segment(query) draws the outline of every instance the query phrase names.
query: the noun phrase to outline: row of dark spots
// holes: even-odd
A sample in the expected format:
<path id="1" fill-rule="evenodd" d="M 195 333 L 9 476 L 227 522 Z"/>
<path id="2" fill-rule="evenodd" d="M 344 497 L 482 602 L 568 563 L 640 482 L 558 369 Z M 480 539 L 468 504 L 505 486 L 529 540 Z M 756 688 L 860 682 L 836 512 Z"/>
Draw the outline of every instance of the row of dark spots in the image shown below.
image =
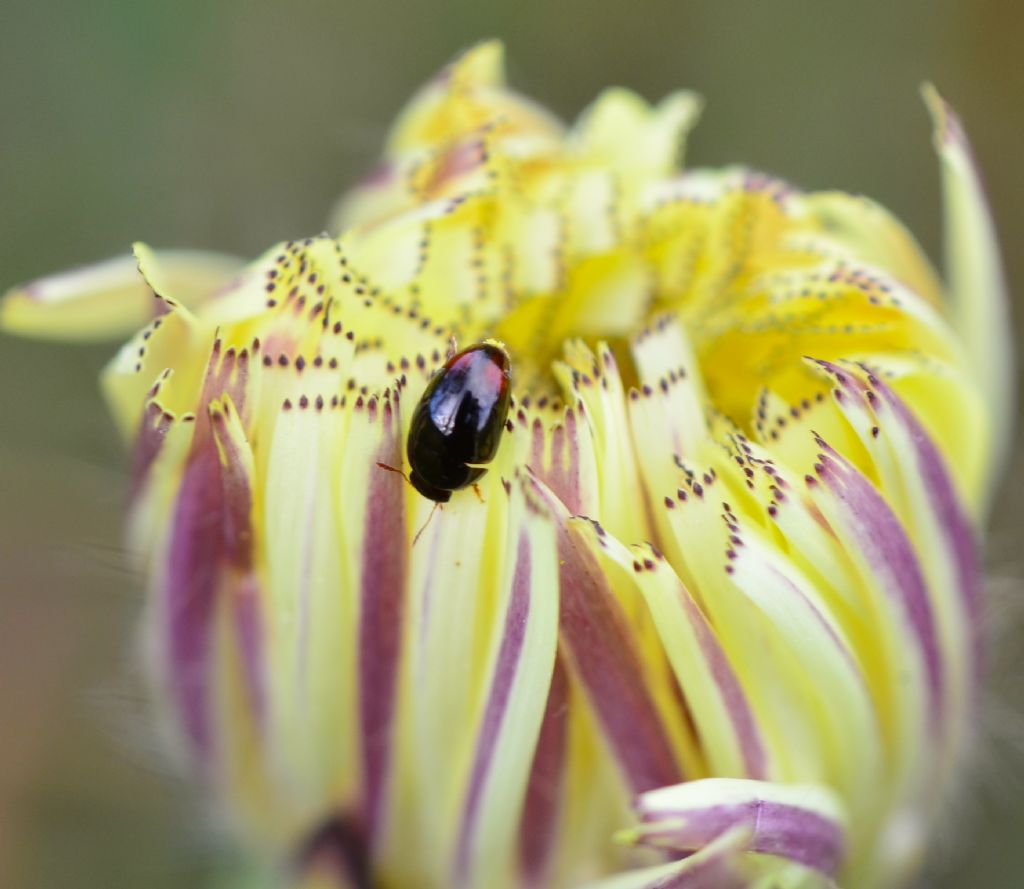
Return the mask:
<path id="1" fill-rule="evenodd" d="M 146 352 L 147 345 L 146 344 L 154 332 L 160 328 L 163 322 L 163 318 L 156 318 L 151 323 L 143 332 L 141 336 L 143 343 L 139 348 L 137 352 L 138 357 L 133 370 L 137 373 L 141 371 Z"/>
<path id="2" fill-rule="evenodd" d="M 661 333 L 675 322 L 675 318 L 669 314 L 663 314 L 654 319 L 652 323 L 640 330 L 633 338 L 633 345 L 640 345 L 645 341 L 657 333 Z"/>
<path id="3" fill-rule="evenodd" d="M 589 388 L 596 383 L 603 389 L 607 391 L 609 387 L 608 384 L 607 375 L 603 373 L 598 363 L 596 361 L 592 363 L 590 374 L 573 368 L 572 375 L 572 387 L 575 391 L 579 391 L 580 387 Z"/>
<path id="4" fill-rule="evenodd" d="M 776 415 L 771 423 L 768 421 L 766 408 L 759 406 L 755 426 L 760 436 L 774 442 L 779 440 L 781 432 L 788 424 L 786 417 L 782 415 Z M 809 399 L 803 398 L 798 406 L 790 406 L 789 413 L 794 420 L 799 418 L 812 407 L 812 403 Z M 824 403 L 826 396 L 826 392 L 819 392 L 814 395 L 813 402 L 817 404 Z"/>
<path id="5" fill-rule="evenodd" d="M 286 368 L 290 366 L 294 366 L 295 370 L 300 373 L 307 367 L 307 360 L 301 355 L 294 359 L 294 363 L 287 353 L 280 353 L 275 361 L 270 355 L 263 356 L 263 365 L 268 368 L 275 366 Z M 313 367 L 318 369 L 323 367 L 325 363 L 323 356 L 317 354 L 311 362 Z M 326 362 L 327 367 L 332 370 L 339 368 L 339 361 L 337 357 L 330 357 Z"/>
<path id="6" fill-rule="evenodd" d="M 157 396 L 164 382 L 168 379 L 172 372 L 172 368 L 166 368 L 153 384 L 147 394 L 147 399 L 152 399 Z"/>
<path id="7" fill-rule="evenodd" d="M 289 412 L 297 407 L 301 412 L 312 408 L 319 413 L 327 407 L 334 409 L 345 408 L 348 402 L 349 394 L 333 394 L 328 402 L 323 395 L 318 395 L 311 400 L 305 393 L 295 402 L 290 398 L 286 398 L 282 403 L 282 411 Z M 396 404 L 400 399 L 401 382 L 394 389 L 386 388 L 382 394 L 369 395 L 367 387 L 363 386 L 353 402 L 353 408 L 359 412 L 365 408 L 372 416 L 382 401 L 389 410 L 393 400 Z"/>
<path id="8" fill-rule="evenodd" d="M 386 296 L 379 299 L 379 304 L 390 310 L 393 315 L 397 317 L 404 316 L 410 320 L 415 321 L 420 330 L 429 331 L 433 336 L 444 337 L 448 331 L 441 325 L 435 324 L 427 317 L 421 317 L 419 308 L 415 305 L 406 306 L 390 297 Z M 368 300 L 363 304 L 368 308 L 374 304 Z"/>
<path id="9" fill-rule="evenodd" d="M 306 286 L 313 288 L 318 298 L 326 295 L 327 283 L 320 271 L 312 267 L 312 258 L 304 251 L 314 244 L 314 239 L 308 238 L 301 242 L 288 242 L 283 253 L 276 257 L 277 267 L 268 270 L 268 283 L 264 286 L 267 294 L 273 294 L 281 287 L 290 287 L 285 302 L 296 300 L 296 312 L 301 313 L 310 294 L 300 294 L 300 288 Z M 324 233 L 320 238 L 332 241 L 341 269 L 339 276 L 341 283 L 353 286 L 354 293 L 361 296 L 368 294 L 373 298 L 379 294 L 380 288 L 370 286 L 368 278 L 363 275 L 354 275 L 349 269 L 348 259 L 341 253 L 341 244 Z M 314 318 L 325 309 L 323 300 L 318 300 L 312 310 L 310 317 Z M 296 258 L 300 263 L 286 278 L 281 273 L 287 271 Z M 275 308 L 279 301 L 272 296 L 267 301 L 267 308 Z"/>
<path id="10" fill-rule="evenodd" d="M 389 359 L 386 364 L 386 370 L 390 375 L 401 371 L 402 373 L 409 372 L 414 364 L 417 369 L 422 373 L 426 373 L 428 366 L 428 358 L 419 352 L 415 357 L 412 362 L 405 356 L 400 357 L 396 366 L 394 361 Z M 429 357 L 429 364 L 435 367 L 440 364 L 442 356 L 438 349 L 434 349 Z"/>
<path id="11" fill-rule="evenodd" d="M 740 324 L 722 323 L 719 330 L 713 331 L 713 335 L 720 335 L 729 332 L 748 334 L 761 334 L 767 332 L 795 333 L 806 336 L 844 336 L 882 334 L 892 330 L 894 326 L 892 322 L 828 324 L 807 324 L 802 317 L 792 312 L 779 315 L 774 315 L 754 321 Z"/>
<path id="12" fill-rule="evenodd" d="M 888 296 L 892 293 L 892 287 L 883 280 L 864 269 L 855 267 L 851 268 L 840 262 L 838 266 L 828 277 L 828 281 L 832 283 L 843 283 L 853 287 L 869 295 L 869 301 L 876 305 L 882 303 L 877 294 Z M 900 301 L 895 297 L 890 297 L 888 304 L 895 307 L 900 307 Z"/>
<path id="13" fill-rule="evenodd" d="M 477 296 L 478 300 L 486 300 L 488 293 L 488 283 L 485 265 L 485 234 L 482 226 L 476 225 L 472 231 L 472 256 L 470 264 L 476 279 Z"/>
<path id="14" fill-rule="evenodd" d="M 686 370 L 681 366 L 677 369 L 670 370 L 666 377 L 661 377 L 657 383 L 658 388 L 664 395 L 668 395 L 672 387 L 686 379 Z M 629 396 L 632 401 L 637 401 L 642 396 L 646 398 L 652 397 L 655 391 L 653 387 L 648 384 L 643 384 L 638 391 L 636 388 L 631 388 L 629 392 Z"/>
<path id="15" fill-rule="evenodd" d="M 664 555 L 654 544 L 648 541 L 646 544 L 650 552 L 651 556 L 640 559 L 635 559 L 632 564 L 633 569 L 635 573 L 642 573 L 643 571 L 652 572 L 656 569 L 656 562 L 664 561 Z"/>
<path id="16" fill-rule="evenodd" d="M 267 283 L 264 290 L 269 294 L 275 293 L 280 285 L 288 286 L 293 285 L 288 295 L 288 299 L 293 299 L 298 293 L 297 279 L 305 274 L 308 266 L 307 258 L 303 248 L 312 246 L 314 240 L 308 237 L 304 242 L 290 241 L 285 244 L 284 251 L 275 258 L 275 264 L 267 273 Z M 275 307 L 278 303 L 276 298 L 270 297 L 267 302 L 269 308 Z M 293 258 L 299 258 L 299 265 L 297 270 L 292 267 Z M 281 273 L 286 271 L 290 273 L 286 279 Z"/>
<path id="17" fill-rule="evenodd" d="M 524 397 L 524 405 L 515 409 L 515 416 L 516 420 L 521 427 L 526 428 L 531 426 L 544 428 L 544 422 L 539 416 L 535 416 L 531 424 L 529 416 L 526 409 L 529 406 L 526 404 L 527 398 Z M 575 407 L 564 408 L 567 420 L 572 414 L 574 409 L 581 414 L 585 414 L 585 410 L 582 402 L 577 402 Z M 561 402 L 554 401 L 548 406 L 552 414 L 557 414 L 564 410 Z M 561 424 L 556 424 L 551 431 L 561 428 Z M 511 421 L 508 421 L 507 426 L 511 429 Z"/>
<path id="18" fill-rule="evenodd" d="M 361 273 L 353 267 L 349 259 L 345 254 L 340 240 L 334 239 L 333 246 L 340 270 L 340 279 L 343 284 L 354 284 L 354 292 L 358 295 L 367 295 L 375 299 L 380 293 L 382 288 L 371 283 L 369 277 L 365 274 Z"/>
<path id="19" fill-rule="evenodd" d="M 740 433 L 734 433 L 729 436 L 728 445 L 734 461 L 742 471 L 745 485 L 752 493 L 755 489 L 755 481 L 756 473 L 759 469 L 770 479 L 769 490 L 780 500 L 785 499 L 781 489 L 788 486 L 770 459 L 755 456 L 751 447 L 745 436 Z"/>
<path id="20" fill-rule="evenodd" d="M 551 398 L 545 394 L 533 399 L 529 393 L 525 393 L 519 401 L 520 406 L 525 409 L 531 409 L 544 410 L 549 409 L 554 412 L 559 412 L 564 408 L 560 400 Z M 514 408 L 516 404 L 514 395 L 510 405 Z"/>
<path id="21" fill-rule="evenodd" d="M 727 561 L 724 567 L 725 572 L 730 575 L 734 573 L 734 568 L 731 562 L 735 561 L 738 557 L 737 549 L 744 545 L 740 532 L 738 519 L 732 510 L 730 503 L 723 501 L 721 517 L 728 533 L 728 543 L 725 550 L 725 554 Z"/>
<path id="22" fill-rule="evenodd" d="M 873 285 L 862 281 L 837 280 L 829 277 L 828 283 L 835 286 L 819 287 L 803 286 L 789 288 L 775 293 L 776 300 L 791 301 L 814 299 L 820 302 L 849 303 L 854 294 L 847 288 L 851 287 L 866 296 L 869 305 L 882 307 L 884 302 L 878 291 L 888 294 L 889 289 L 887 285 L 877 284 Z M 890 297 L 884 303 L 888 308 L 899 308 L 900 302 L 894 297 Z"/>
<path id="23" fill-rule="evenodd" d="M 309 364 L 318 369 L 326 366 L 330 369 L 338 369 L 340 360 L 335 356 L 325 360 L 322 355 L 316 355 L 310 363 L 301 355 L 294 359 L 287 353 L 281 352 L 276 359 L 269 354 L 263 356 L 263 365 L 268 368 L 275 366 L 286 368 L 293 366 L 300 374 Z M 389 374 L 394 374 L 400 371 L 404 374 L 412 369 L 413 364 L 420 371 L 425 373 L 430 363 L 436 367 L 441 361 L 441 352 L 435 348 L 428 359 L 422 354 L 417 354 L 413 361 L 404 356 L 399 359 L 397 364 L 391 360 L 387 360 L 386 369 Z M 373 341 L 363 340 L 356 344 L 356 353 L 383 348 L 383 340 L 379 338 Z M 346 338 L 352 341 L 354 337 L 352 331 L 347 331 Z"/>
<path id="24" fill-rule="evenodd" d="M 684 485 L 689 488 L 690 492 L 699 499 L 703 499 L 705 491 L 705 487 L 711 487 L 717 480 L 717 474 L 712 467 L 701 476 L 702 481 L 698 480 L 695 471 L 688 469 L 684 469 Z M 686 502 L 688 498 L 687 492 L 681 486 L 676 493 L 678 502 Z M 677 465 L 681 462 L 676 459 Z"/>

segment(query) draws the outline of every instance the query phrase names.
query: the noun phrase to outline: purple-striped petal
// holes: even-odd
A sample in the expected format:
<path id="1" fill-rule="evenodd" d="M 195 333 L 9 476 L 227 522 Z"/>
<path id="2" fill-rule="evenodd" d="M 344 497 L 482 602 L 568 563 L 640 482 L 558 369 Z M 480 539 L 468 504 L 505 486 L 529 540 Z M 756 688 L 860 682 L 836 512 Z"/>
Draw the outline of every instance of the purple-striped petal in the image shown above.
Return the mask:
<path id="1" fill-rule="evenodd" d="M 253 702 L 262 710 L 263 688 L 256 667 L 259 623 L 253 551 L 251 460 L 232 399 L 227 395 L 196 420 L 194 434 L 175 505 L 163 575 L 160 582 L 162 606 L 166 614 L 167 679 L 189 741 L 200 762 L 208 762 L 212 744 L 209 716 L 211 635 L 217 597 L 231 593 L 243 645 L 242 652 Z M 226 379 L 213 372 L 211 378 Z M 216 349 L 211 364 L 217 360 Z"/>
<path id="2" fill-rule="evenodd" d="M 402 477 L 390 472 L 371 471 L 366 507 L 360 587 L 361 612 L 359 630 L 359 715 L 362 734 L 364 791 L 363 808 L 366 831 L 373 838 L 378 828 L 388 772 L 398 682 L 406 575 L 404 488 Z M 402 460 L 399 422 L 389 400 L 382 406 L 382 443 L 374 461 L 393 466 L 401 465 Z M 376 404 L 367 409 L 369 423 L 375 422 Z"/>
<path id="3" fill-rule="evenodd" d="M 604 548 L 623 568 L 629 568 L 646 602 L 694 725 L 694 732 L 703 745 L 709 765 L 718 774 L 762 779 L 767 777 L 769 760 L 761 732 L 745 692 L 714 628 L 661 553 L 650 545 L 627 548 L 604 536 Z"/>
<path id="4" fill-rule="evenodd" d="M 815 466 L 816 478 L 836 499 L 843 509 L 830 511 L 828 518 L 834 524 L 839 523 L 843 534 L 848 536 L 871 573 L 872 579 L 896 608 L 908 631 L 908 640 L 917 652 L 923 671 L 928 724 L 936 731 L 941 731 L 945 706 L 945 678 L 932 607 L 919 563 L 902 524 L 873 484 L 848 461 L 819 438 L 818 445 L 822 452 Z"/>
<path id="5" fill-rule="evenodd" d="M 529 889 L 543 885 L 548 874 L 558 839 L 557 827 L 563 804 L 568 736 L 568 721 L 570 686 L 566 668 L 560 655 L 556 659 L 542 724 L 533 760 L 519 832 L 519 852 L 521 873 L 524 884 Z"/>
<path id="6" fill-rule="evenodd" d="M 681 770 L 651 692 L 634 636 L 603 572 L 581 536 L 569 527 L 565 507 L 539 482 L 534 480 L 535 489 L 558 521 L 559 584 L 561 597 L 560 632 L 570 661 L 591 703 L 628 786 L 636 793 L 682 780 Z"/>
<path id="7" fill-rule="evenodd" d="M 463 884 L 468 876 L 470 849 L 475 836 L 476 823 L 485 783 L 492 765 L 499 734 L 506 716 L 513 683 L 523 650 L 530 610 L 531 554 L 528 536 L 522 532 L 518 541 L 512 588 L 494 672 L 494 679 L 489 692 L 479 733 L 462 816 L 462 824 L 456 856 L 456 881 Z"/>
<path id="8" fill-rule="evenodd" d="M 637 843 L 686 852 L 702 849 L 733 830 L 742 829 L 745 833 L 744 849 L 789 860 L 829 876 L 836 875 L 845 854 L 845 829 L 841 810 L 832 793 L 818 786 L 784 785 L 753 781 L 715 778 L 697 781 L 644 794 L 638 801 L 637 810 L 641 823 L 632 836 Z"/>
<path id="9" fill-rule="evenodd" d="M 975 531 L 954 486 L 952 479 L 935 443 L 901 399 L 881 379 L 871 376 L 869 380 L 912 442 L 917 473 L 931 501 L 931 514 L 937 522 L 944 550 L 951 556 L 956 575 L 955 585 L 959 592 L 964 615 L 969 628 L 968 637 L 973 657 L 975 683 L 979 682 L 984 670 L 986 640 L 985 636 L 981 578 L 978 563 Z"/>
<path id="10" fill-rule="evenodd" d="M 525 805 L 536 748 L 540 740 L 546 708 L 545 696 L 551 685 L 558 637 L 557 568 L 554 529 L 549 517 L 528 500 L 520 481 L 510 492 L 509 529 L 499 591 L 499 632 L 493 637 L 486 673 L 485 694 L 463 798 L 454 861 L 454 884 L 461 886 L 484 886 L 497 861 L 513 866 L 520 851 L 516 829 Z"/>

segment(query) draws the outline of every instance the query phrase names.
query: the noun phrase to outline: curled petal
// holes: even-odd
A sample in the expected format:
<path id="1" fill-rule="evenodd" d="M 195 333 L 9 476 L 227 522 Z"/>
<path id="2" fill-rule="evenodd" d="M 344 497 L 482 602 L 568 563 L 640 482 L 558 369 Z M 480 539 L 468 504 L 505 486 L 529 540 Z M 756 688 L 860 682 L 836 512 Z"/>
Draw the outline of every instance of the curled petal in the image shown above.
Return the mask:
<path id="1" fill-rule="evenodd" d="M 679 860 L 660 865 L 632 870 L 607 879 L 587 884 L 587 889 L 753 889 L 754 881 L 749 873 L 745 873 L 738 860 L 749 832 L 741 826 L 724 833 L 693 854 Z"/>
<path id="2" fill-rule="evenodd" d="M 165 310 L 140 273 L 136 259 L 131 256 L 120 256 L 107 261 L 36 280 L 9 291 L 0 304 L 0 327 L 21 335 L 82 341 L 107 340 L 128 335 L 144 326 Z M 246 264 L 235 257 L 200 251 L 166 250 L 159 253 L 169 287 L 187 306 L 196 307 L 230 285 Z"/>
<path id="3" fill-rule="evenodd" d="M 733 829 L 741 828 L 747 831 L 743 846 L 746 850 L 784 858 L 829 876 L 836 875 L 845 855 L 845 816 L 842 804 L 834 793 L 816 785 L 788 785 L 737 779 L 715 779 L 691 782 L 646 793 L 636 802 L 641 825 L 624 835 L 638 843 L 687 853 L 704 848 Z"/>
<path id="4" fill-rule="evenodd" d="M 930 83 L 922 90 L 934 124 L 934 143 L 942 165 L 947 283 L 952 309 L 976 377 L 987 399 L 994 430 L 992 448 L 995 466 L 990 478 L 998 478 L 1008 453 L 1014 416 L 1013 327 L 1009 314 L 1009 302 L 997 237 L 984 189 L 966 134 L 958 117 Z"/>
<path id="5" fill-rule="evenodd" d="M 760 889 L 786 886 L 790 889 L 837 889 L 833 880 L 818 871 L 777 856 L 764 854 L 748 854 L 751 831 L 749 825 L 741 824 L 726 830 L 696 852 L 666 864 L 631 870 L 605 880 L 587 884 L 586 889 Z M 622 838 L 630 838 L 625 831 Z"/>

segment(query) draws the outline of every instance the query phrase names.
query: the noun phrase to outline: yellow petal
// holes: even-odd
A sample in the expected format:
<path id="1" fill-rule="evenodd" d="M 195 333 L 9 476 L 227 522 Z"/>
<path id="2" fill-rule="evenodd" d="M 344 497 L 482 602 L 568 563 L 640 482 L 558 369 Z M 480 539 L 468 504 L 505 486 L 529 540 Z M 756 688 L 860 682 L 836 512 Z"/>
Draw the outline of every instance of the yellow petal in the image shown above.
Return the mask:
<path id="1" fill-rule="evenodd" d="M 635 93 L 620 87 L 606 90 L 581 116 L 572 131 L 573 146 L 585 159 L 608 165 L 624 175 L 664 176 L 670 174 L 681 165 L 684 139 L 699 117 L 702 101 L 694 93 L 682 91 L 671 94 L 653 107 Z"/>
<path id="2" fill-rule="evenodd" d="M 514 874 L 520 851 L 517 833 L 509 829 L 522 812 L 530 769 L 545 713 L 545 700 L 551 683 L 558 632 L 558 603 L 556 595 L 558 569 L 554 526 L 543 510 L 528 501 L 522 485 L 515 485 L 510 496 L 509 533 L 495 621 L 502 631 L 494 634 L 487 658 L 489 675 L 480 714 L 472 765 L 467 782 L 455 859 L 455 882 L 460 885 L 502 885 L 501 874 Z"/>
<path id="3" fill-rule="evenodd" d="M 105 262 L 36 280 L 8 292 L 0 305 L 0 328 L 26 336 L 83 341 L 114 339 L 132 333 L 165 311 L 139 271 L 136 258 L 124 255 Z M 168 250 L 159 252 L 159 263 L 164 270 L 166 289 L 187 306 L 195 307 L 227 288 L 243 268 L 243 260 L 209 252 Z"/>
<path id="4" fill-rule="evenodd" d="M 932 85 L 926 84 L 922 90 L 934 124 L 934 143 L 941 162 L 944 205 L 946 272 L 951 308 L 975 374 L 987 401 L 991 418 L 995 424 L 991 479 L 997 478 L 1008 457 L 1015 407 L 1013 361 L 1013 327 L 1009 315 L 1009 303 L 998 242 L 980 175 L 964 130 L 957 116 Z"/>
<path id="5" fill-rule="evenodd" d="M 855 196 L 840 192 L 819 192 L 803 195 L 801 203 L 829 237 L 852 249 L 854 255 L 862 262 L 886 270 L 898 280 L 937 306 L 942 302 L 942 286 L 934 270 L 918 243 L 908 229 L 879 204 L 863 196 Z"/>

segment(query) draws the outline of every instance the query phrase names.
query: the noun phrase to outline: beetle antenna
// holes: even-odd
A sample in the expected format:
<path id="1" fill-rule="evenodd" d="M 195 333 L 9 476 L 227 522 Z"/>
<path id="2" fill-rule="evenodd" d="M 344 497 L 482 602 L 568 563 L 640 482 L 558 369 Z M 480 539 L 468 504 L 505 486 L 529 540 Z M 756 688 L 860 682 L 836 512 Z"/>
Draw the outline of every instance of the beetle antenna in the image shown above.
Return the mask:
<path id="1" fill-rule="evenodd" d="M 442 505 L 439 501 L 435 501 L 427 519 L 417 532 L 413 540 L 413 546 L 415 546 L 421 536 L 433 518 L 434 514 Z M 405 481 L 411 485 L 411 481 L 408 476 L 403 470 L 378 461 L 376 464 L 381 469 L 401 475 Z M 474 488 L 478 487 L 474 484 Z"/>
<path id="2" fill-rule="evenodd" d="M 442 503 L 435 501 L 427 519 L 417 532 L 413 540 L 413 545 L 414 547 L 433 518 L 435 513 L 438 509 L 442 508 Z"/>
<path id="3" fill-rule="evenodd" d="M 446 360 L 449 360 L 455 356 L 457 352 L 457 342 L 454 334 L 450 334 L 448 342 L 448 346 Z"/>
<path id="4" fill-rule="evenodd" d="M 412 484 L 409 478 L 403 470 L 378 461 L 376 465 L 380 468 L 400 475 L 404 478 L 406 482 Z"/>

